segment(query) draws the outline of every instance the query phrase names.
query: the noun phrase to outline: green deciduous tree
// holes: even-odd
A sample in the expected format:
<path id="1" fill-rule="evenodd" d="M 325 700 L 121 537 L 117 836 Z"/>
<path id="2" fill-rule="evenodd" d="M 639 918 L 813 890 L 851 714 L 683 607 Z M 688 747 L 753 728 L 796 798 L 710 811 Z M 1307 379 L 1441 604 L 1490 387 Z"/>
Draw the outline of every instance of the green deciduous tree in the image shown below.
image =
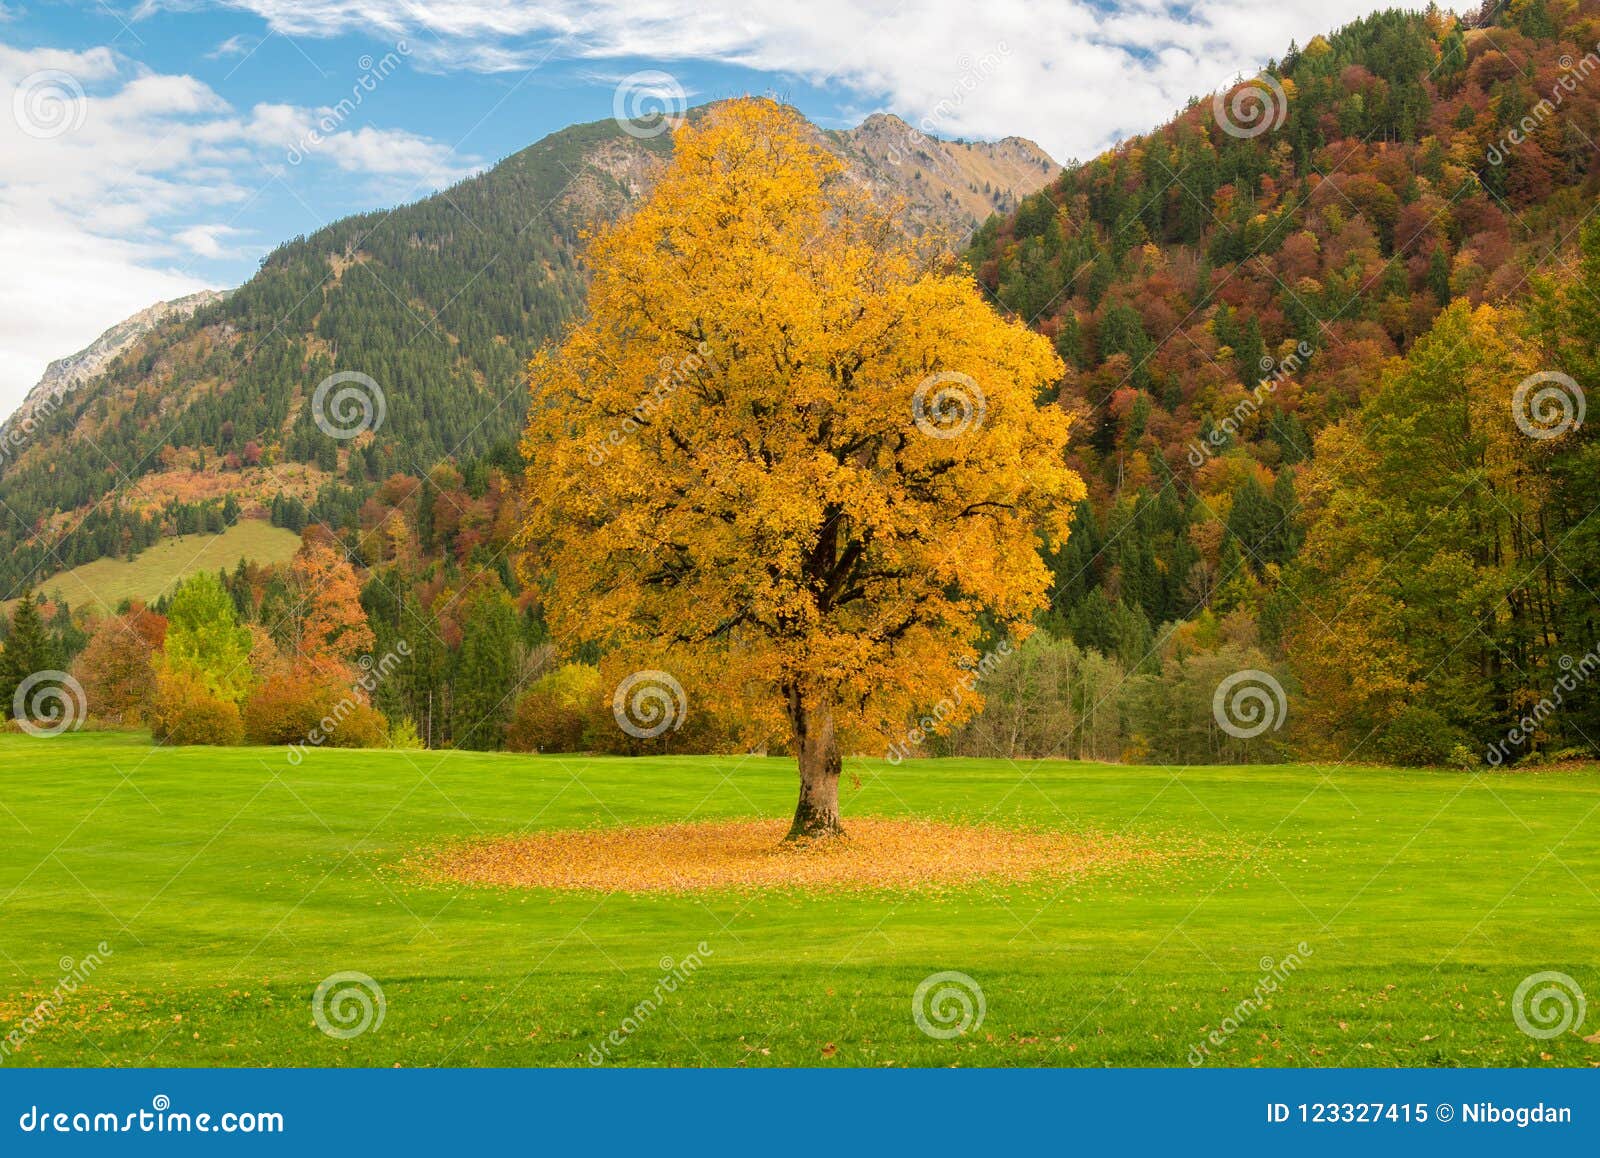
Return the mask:
<path id="1" fill-rule="evenodd" d="M 184 673 L 201 683 L 220 699 L 236 706 L 249 690 L 253 677 L 249 662 L 251 633 L 238 623 L 235 605 L 215 573 L 204 570 L 185 580 L 175 593 L 167 611 L 168 623 L 162 662 L 168 671 Z"/>

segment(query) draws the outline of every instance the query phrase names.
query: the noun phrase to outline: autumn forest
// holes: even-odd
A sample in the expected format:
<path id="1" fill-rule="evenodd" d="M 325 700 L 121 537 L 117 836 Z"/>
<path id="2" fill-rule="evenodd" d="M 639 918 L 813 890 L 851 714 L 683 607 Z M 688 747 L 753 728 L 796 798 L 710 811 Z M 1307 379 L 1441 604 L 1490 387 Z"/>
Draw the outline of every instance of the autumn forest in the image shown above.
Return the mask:
<path id="1" fill-rule="evenodd" d="M 1290 48 L 1261 74 L 1062 174 L 965 237 L 899 229 L 890 202 L 842 189 L 837 165 L 797 115 L 765 100 L 711 104 L 643 148 L 661 169 L 647 197 L 599 181 L 581 206 L 558 201 L 549 231 L 522 231 L 518 200 L 551 201 L 556 164 L 576 165 L 604 132 L 580 125 L 456 189 L 484 230 L 466 239 L 436 198 L 290 241 L 232 296 L 151 333 L 88 391 L 49 413 L 0 474 L 7 615 L 0 702 L 40 669 L 72 671 L 101 724 L 146 726 L 168 743 L 333 745 L 645 753 L 768 751 L 837 768 L 840 755 L 1062 757 L 1127 762 L 1260 763 L 1299 758 L 1471 767 L 1600 755 L 1600 458 L 1583 391 L 1600 379 L 1600 9 L 1590 0 L 1517 0 L 1474 16 L 1386 11 Z M 294 558 L 204 572 L 105 614 L 51 576 L 97 558 L 131 558 L 166 535 L 219 533 L 244 518 L 302 535 Z M 350 436 L 321 427 L 309 387 L 352 365 L 383 385 L 384 416 Z M 638 671 L 667 672 L 688 711 L 667 730 L 616 728 L 614 702 Z M 1225 680 L 1244 671 L 1266 687 L 1271 727 L 1229 727 L 1213 707 Z M 912 420 L 970 425 L 918 438 Z"/>

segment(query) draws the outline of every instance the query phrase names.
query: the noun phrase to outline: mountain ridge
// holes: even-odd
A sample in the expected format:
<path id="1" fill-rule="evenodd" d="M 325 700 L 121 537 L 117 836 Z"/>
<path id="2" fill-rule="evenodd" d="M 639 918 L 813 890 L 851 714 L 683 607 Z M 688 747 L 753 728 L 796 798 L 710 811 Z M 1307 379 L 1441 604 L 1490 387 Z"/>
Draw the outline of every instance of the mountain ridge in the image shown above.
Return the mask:
<path id="1" fill-rule="evenodd" d="M 623 125 L 608 120 L 560 129 L 448 189 L 392 209 L 353 215 L 279 245 L 241 287 L 182 316 L 165 316 L 100 365 L 90 384 L 72 391 L 0 465 L 0 572 L 7 595 L 19 584 L 109 554 L 125 554 L 180 527 L 181 508 L 233 498 L 257 512 L 278 492 L 308 504 L 353 472 L 368 478 L 423 471 L 452 454 L 479 454 L 516 436 L 522 410 L 522 367 L 537 345 L 554 337 L 581 311 L 586 278 L 581 236 L 596 224 L 614 219 L 649 190 L 672 145 L 664 125 Z M 910 225 L 964 236 L 994 208 L 1006 207 L 1060 171 L 1039 147 L 1017 139 L 985 145 L 915 136 L 905 122 L 879 117 L 849 131 L 815 131 L 858 181 L 904 206 Z M 310 412 L 314 385 L 337 371 L 359 371 L 380 385 L 386 417 L 384 427 L 344 444 L 323 435 Z M 888 163 L 890 137 L 917 145 L 901 164 Z M 715 104 L 688 109 L 689 118 L 707 115 Z"/>
<path id="2" fill-rule="evenodd" d="M 187 317 L 198 309 L 225 299 L 229 290 L 204 289 L 182 297 L 155 302 L 105 329 L 82 349 L 51 361 L 36 384 L 29 389 L 14 411 L 0 420 L 0 442 L 10 424 L 24 422 L 50 397 L 82 385 L 105 370 L 110 363 L 163 321 Z"/>

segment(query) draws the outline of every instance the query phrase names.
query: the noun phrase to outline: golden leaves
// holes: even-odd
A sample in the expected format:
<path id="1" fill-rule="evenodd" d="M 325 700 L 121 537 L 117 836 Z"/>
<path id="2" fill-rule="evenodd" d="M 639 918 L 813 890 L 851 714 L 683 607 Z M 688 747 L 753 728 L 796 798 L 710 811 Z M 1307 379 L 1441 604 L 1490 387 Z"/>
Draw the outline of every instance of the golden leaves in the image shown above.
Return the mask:
<path id="1" fill-rule="evenodd" d="M 836 160 L 810 141 L 798 115 L 768 100 L 729 102 L 677 135 L 672 167 L 638 213 L 594 239 L 590 313 L 557 350 L 531 362 L 524 571 L 550 584 L 549 613 L 558 635 L 639 649 L 699 655 L 733 701 L 787 684 L 841 708 L 841 727 L 881 728 L 955 678 L 985 609 L 1004 623 L 1022 623 L 1041 602 L 1049 580 L 1037 548 L 1061 540 L 1083 484 L 1063 463 L 1068 417 L 1035 401 L 1064 371 L 1048 341 L 994 312 L 973 281 L 907 238 L 841 176 Z M 931 377 L 960 379 L 975 396 L 968 420 L 954 436 L 919 423 L 919 391 Z"/>
<path id="2" fill-rule="evenodd" d="M 793 888 L 808 890 L 924 890 L 979 881 L 1018 881 L 1037 876 L 1061 876 L 1120 865 L 1154 855 L 1125 837 L 1029 831 L 924 820 L 859 818 L 847 825 L 847 836 L 808 843 L 783 842 L 789 822 L 761 820 L 711 821 L 547 833 L 473 843 L 440 853 L 419 866 L 429 876 L 484 885 L 626 893 Z"/>

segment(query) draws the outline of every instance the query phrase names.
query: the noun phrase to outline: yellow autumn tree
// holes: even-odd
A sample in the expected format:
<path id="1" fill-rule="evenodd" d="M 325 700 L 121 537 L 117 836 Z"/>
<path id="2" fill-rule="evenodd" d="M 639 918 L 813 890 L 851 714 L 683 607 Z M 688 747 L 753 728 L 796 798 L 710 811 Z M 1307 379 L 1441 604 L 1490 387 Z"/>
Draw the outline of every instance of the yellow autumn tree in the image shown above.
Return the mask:
<path id="1" fill-rule="evenodd" d="M 802 784 L 790 837 L 837 834 L 841 743 L 903 729 L 909 713 L 968 687 L 984 612 L 1022 637 L 1048 586 L 1039 547 L 1065 539 L 1069 514 L 1085 488 L 1063 462 L 1068 417 L 1035 401 L 1064 371 L 1047 340 L 998 315 L 953 260 L 911 240 L 857 189 L 798 114 L 769 100 L 729 101 L 676 133 L 672 163 L 652 195 L 632 217 L 593 238 L 588 318 L 530 364 L 531 408 L 523 448 L 528 464 L 522 566 L 529 581 L 544 582 L 551 625 L 562 640 L 594 640 L 692 678 L 698 695 L 791 738 Z"/>
<path id="2" fill-rule="evenodd" d="M 1344 758 L 1353 752 L 1406 763 L 1444 761 L 1459 742 L 1474 751 L 1504 731 L 1507 708 L 1521 712 L 1529 670 L 1552 639 L 1556 575 L 1545 528 L 1550 522 L 1545 473 L 1550 444 L 1535 428 L 1540 409 L 1518 385 L 1539 386 L 1540 351 L 1528 341 L 1526 321 L 1517 309 L 1457 301 L 1444 310 L 1403 359 L 1393 359 L 1360 411 L 1321 433 L 1303 493 L 1311 525 L 1304 547 L 1284 578 L 1291 602 L 1284 642 L 1305 694 L 1301 716 L 1304 746 Z"/>

